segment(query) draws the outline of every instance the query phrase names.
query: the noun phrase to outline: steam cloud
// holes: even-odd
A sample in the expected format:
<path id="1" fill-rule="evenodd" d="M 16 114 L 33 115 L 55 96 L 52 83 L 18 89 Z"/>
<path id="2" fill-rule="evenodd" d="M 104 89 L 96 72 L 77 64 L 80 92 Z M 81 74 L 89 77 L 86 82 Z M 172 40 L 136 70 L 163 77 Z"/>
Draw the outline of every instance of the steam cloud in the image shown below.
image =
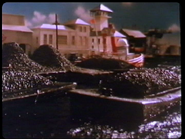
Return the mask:
<path id="1" fill-rule="evenodd" d="M 180 32 L 180 27 L 176 24 L 171 25 L 168 29 L 169 30 L 173 32 Z"/>
<path id="2" fill-rule="evenodd" d="M 90 16 L 90 12 L 83 7 L 82 6 L 78 6 L 76 10 L 74 11 L 75 15 L 76 15 L 83 20 L 87 22 L 88 22 L 93 18 Z"/>
<path id="3" fill-rule="evenodd" d="M 31 19 L 26 19 L 25 22 L 28 27 L 32 27 L 40 25 L 44 23 L 54 23 L 55 21 L 55 14 L 53 13 L 51 13 L 47 15 L 45 15 L 38 11 L 34 11 L 33 16 Z"/>

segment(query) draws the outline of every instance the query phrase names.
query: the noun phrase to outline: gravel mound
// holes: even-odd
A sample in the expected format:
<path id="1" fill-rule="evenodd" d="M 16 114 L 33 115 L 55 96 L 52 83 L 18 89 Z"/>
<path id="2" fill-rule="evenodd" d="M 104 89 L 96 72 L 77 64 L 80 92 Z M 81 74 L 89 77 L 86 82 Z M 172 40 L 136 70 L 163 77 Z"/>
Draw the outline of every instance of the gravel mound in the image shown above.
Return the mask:
<path id="1" fill-rule="evenodd" d="M 67 59 L 55 48 L 49 45 L 42 45 L 37 49 L 36 49 L 31 58 L 31 59 L 40 64 L 44 66 L 51 67 L 62 70 L 66 71 L 69 70 L 74 70 L 78 68 L 75 66 Z"/>
<path id="2" fill-rule="evenodd" d="M 2 66 L 5 67 L 11 66 L 12 69 L 18 71 L 16 70 L 24 71 L 35 72 L 48 71 L 51 70 L 47 68 L 42 66 L 39 64 L 35 62 L 28 57 L 28 55 L 26 55 L 21 47 L 16 43 L 7 43 L 2 46 Z"/>
<path id="3" fill-rule="evenodd" d="M 26 71 L 13 71 L 8 70 L 10 71 L 3 71 L 2 74 L 2 98 L 7 98 L 10 93 L 15 92 L 23 90 L 27 90 L 37 88 L 43 88 L 47 86 L 53 86 L 54 84 L 55 83 L 46 78 L 37 74 L 31 74 L 30 72 Z M 29 92 L 30 91 L 26 92 L 29 93 Z"/>
<path id="4" fill-rule="evenodd" d="M 123 97 L 131 97 L 142 98 L 148 95 L 155 94 L 159 92 L 181 86 L 181 79 L 179 75 L 179 74 L 169 70 L 161 68 L 140 68 L 142 69 L 131 70 L 126 72 L 118 73 L 106 79 L 103 79 L 100 83 L 100 88 L 99 88 L 102 93 L 106 93 L 108 95 L 113 95 Z"/>

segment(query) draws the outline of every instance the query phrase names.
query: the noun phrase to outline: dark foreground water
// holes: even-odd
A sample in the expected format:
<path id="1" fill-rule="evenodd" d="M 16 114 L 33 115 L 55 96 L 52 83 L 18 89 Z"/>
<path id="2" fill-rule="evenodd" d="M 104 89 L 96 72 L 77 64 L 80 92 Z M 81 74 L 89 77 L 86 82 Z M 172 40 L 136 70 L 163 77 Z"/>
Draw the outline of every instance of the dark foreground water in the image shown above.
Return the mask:
<path id="1" fill-rule="evenodd" d="M 180 106 L 175 107 L 161 116 L 153 120 L 136 126 L 131 124 L 126 125 L 121 122 L 119 124 L 106 124 L 106 120 L 107 120 L 107 123 L 111 123 L 111 119 L 106 119 L 103 124 L 100 121 L 103 119 L 100 119 L 95 122 L 91 122 L 91 120 L 85 122 L 80 119 L 74 121 L 70 116 L 70 99 L 67 95 L 62 97 L 49 100 L 43 100 L 35 104 L 34 103 L 33 99 L 27 99 L 26 103 L 22 101 L 3 103 L 3 137 L 6 138 L 70 138 L 74 137 L 87 138 L 87 137 L 92 138 L 179 138 L 181 135 L 181 117 Z"/>
<path id="2" fill-rule="evenodd" d="M 104 118 L 102 124 L 102 118 L 95 121 L 87 120 L 89 121 L 83 121 L 83 119 L 72 119 L 70 112 L 70 99 L 67 95 L 63 95 L 58 97 L 44 99 L 38 98 L 38 102 L 35 104 L 34 102 L 35 98 L 29 98 L 22 100 L 16 100 L 2 103 L 2 132 L 4 138 L 76 138 L 138 138 L 177 138 L 181 137 L 181 104 L 174 107 L 162 115 L 152 120 L 147 122 L 143 122 L 137 125 L 122 122 L 118 123 L 111 123 L 111 119 Z"/>

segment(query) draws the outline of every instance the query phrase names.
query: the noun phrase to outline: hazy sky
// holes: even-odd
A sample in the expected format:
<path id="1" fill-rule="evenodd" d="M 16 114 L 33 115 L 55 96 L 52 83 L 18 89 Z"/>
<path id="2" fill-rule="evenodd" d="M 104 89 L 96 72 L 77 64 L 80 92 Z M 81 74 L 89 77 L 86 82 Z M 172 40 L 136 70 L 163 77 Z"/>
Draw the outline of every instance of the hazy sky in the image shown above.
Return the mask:
<path id="1" fill-rule="evenodd" d="M 109 21 L 115 25 L 116 29 L 126 28 L 130 28 L 134 26 L 136 28 L 142 31 L 146 31 L 150 28 L 171 29 L 177 34 L 180 30 L 180 4 L 176 2 L 110 2 L 101 2 L 106 6 L 113 10 L 112 17 Z M 51 3 L 45 2 L 38 3 L 22 2 L 8 2 L 3 4 L 2 9 L 2 13 L 17 14 L 24 15 L 26 19 L 27 24 L 29 27 L 33 27 L 39 25 L 43 23 L 50 23 L 54 22 L 54 14 L 57 13 L 61 23 L 78 18 L 80 18 L 86 21 L 90 21 L 91 17 L 89 13 L 89 10 L 96 7 L 101 3 L 93 2 L 95 3 L 89 2 L 84 3 L 82 2 L 49 2 Z"/>

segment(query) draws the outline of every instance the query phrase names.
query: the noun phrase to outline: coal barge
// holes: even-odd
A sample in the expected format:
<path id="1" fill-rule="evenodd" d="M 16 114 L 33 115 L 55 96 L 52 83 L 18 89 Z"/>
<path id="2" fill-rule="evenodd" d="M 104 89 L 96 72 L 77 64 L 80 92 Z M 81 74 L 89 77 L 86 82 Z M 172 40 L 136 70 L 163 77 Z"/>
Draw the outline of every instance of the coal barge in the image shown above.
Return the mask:
<path id="1" fill-rule="evenodd" d="M 181 89 L 182 88 L 179 87 L 171 89 L 161 92 L 158 93 L 159 95 L 148 98 L 124 98 L 113 96 L 100 95 L 97 89 L 79 89 L 71 90 L 68 92 L 70 96 L 71 104 L 71 112 L 73 116 L 73 118 L 80 118 L 91 117 L 95 119 L 100 117 L 104 117 L 109 118 L 113 121 L 124 121 L 136 123 L 145 121 L 150 120 L 155 117 L 161 114 L 179 103 L 181 99 Z"/>
<path id="2" fill-rule="evenodd" d="M 75 88 L 77 85 L 74 81 L 73 83 L 65 82 L 58 82 L 57 84 L 57 82 L 52 86 L 48 86 L 37 88 L 33 88 L 21 90 L 16 91 L 12 92 L 6 92 L 5 96 L 4 94 L 3 97 L 2 102 L 17 100 L 21 99 L 25 99 L 29 97 L 35 101 L 32 101 L 36 103 L 37 101 L 38 100 L 46 98 L 57 97 L 64 95 L 64 93 L 70 90 Z"/>
<path id="3" fill-rule="evenodd" d="M 174 72 L 159 68 L 150 69 L 146 68 L 145 70 L 130 70 L 123 73 L 115 73 L 117 74 L 101 81 L 99 85 L 98 89 L 75 89 L 68 92 L 71 102 L 71 112 L 74 118 L 84 118 L 89 117 L 92 119 L 96 119 L 100 117 L 106 117 L 111 119 L 111 121 L 119 122 L 120 120 L 132 122 L 136 123 L 150 120 L 162 114 L 173 107 L 180 104 L 181 98 L 180 76 Z"/>

